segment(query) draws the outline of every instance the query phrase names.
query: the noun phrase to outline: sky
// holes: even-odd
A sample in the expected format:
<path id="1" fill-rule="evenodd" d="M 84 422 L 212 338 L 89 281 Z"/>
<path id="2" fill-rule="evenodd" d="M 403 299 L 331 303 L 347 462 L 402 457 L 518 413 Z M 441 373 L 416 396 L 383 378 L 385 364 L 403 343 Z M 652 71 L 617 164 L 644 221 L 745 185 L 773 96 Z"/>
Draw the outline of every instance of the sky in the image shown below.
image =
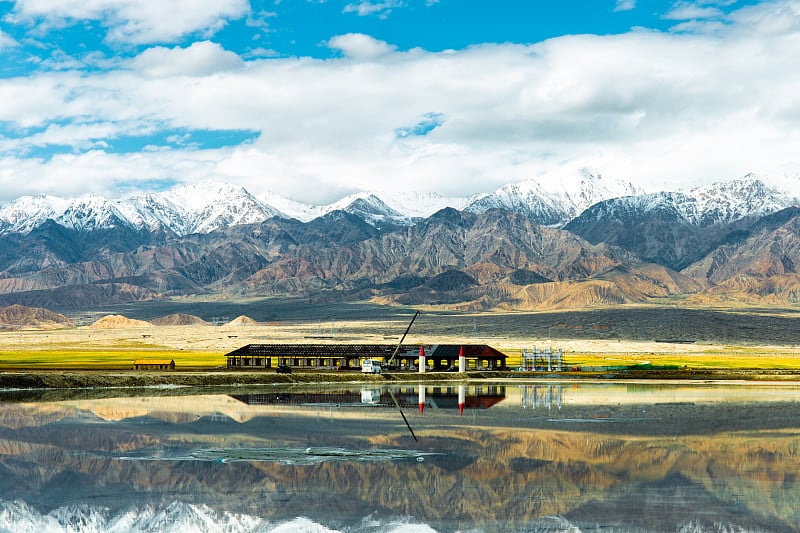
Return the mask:
<path id="1" fill-rule="evenodd" d="M 0 0 L 0 205 L 24 195 L 50 194 L 67 198 L 94 192 L 114 199 L 206 180 L 230 182 L 257 194 L 267 191 L 307 203 L 324 204 L 361 190 L 415 191 L 462 197 L 532 178 L 549 185 L 586 171 L 628 181 L 646 190 L 674 189 L 739 178 L 749 173 L 772 177 L 800 175 L 800 0 L 204 0 Z"/>

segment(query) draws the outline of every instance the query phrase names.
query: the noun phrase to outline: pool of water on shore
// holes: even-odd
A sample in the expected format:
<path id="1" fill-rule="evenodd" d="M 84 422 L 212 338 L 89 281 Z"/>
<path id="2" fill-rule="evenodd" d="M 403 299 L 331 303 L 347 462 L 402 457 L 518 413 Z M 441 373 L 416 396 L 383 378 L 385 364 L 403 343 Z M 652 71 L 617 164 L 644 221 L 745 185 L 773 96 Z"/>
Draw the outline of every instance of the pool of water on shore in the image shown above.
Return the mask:
<path id="1" fill-rule="evenodd" d="M 0 393 L 0 531 L 572 531 L 800 531 L 800 383 L 517 382 L 507 383 L 313 387 L 238 387 L 203 395 L 181 395 L 179 390 L 125 396 L 86 391 L 58 401 L 26 395 L 22 402 L 12 392 Z"/>

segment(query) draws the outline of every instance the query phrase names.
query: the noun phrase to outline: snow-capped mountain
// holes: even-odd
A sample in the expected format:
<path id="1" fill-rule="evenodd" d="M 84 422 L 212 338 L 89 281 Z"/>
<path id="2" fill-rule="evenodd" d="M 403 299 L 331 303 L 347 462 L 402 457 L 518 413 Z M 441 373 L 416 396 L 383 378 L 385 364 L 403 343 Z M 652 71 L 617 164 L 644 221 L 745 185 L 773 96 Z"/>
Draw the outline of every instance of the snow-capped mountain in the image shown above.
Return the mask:
<path id="1" fill-rule="evenodd" d="M 453 208 L 459 210 L 463 210 L 478 197 L 474 196 L 470 197 L 448 197 L 440 195 L 436 193 L 426 193 L 411 191 L 410 192 L 392 193 L 373 193 L 380 197 L 384 203 L 396 211 L 403 214 L 407 217 L 413 219 L 420 219 L 427 218 L 439 211 L 445 208 Z"/>
<path id="2" fill-rule="evenodd" d="M 446 197 L 433 193 L 405 192 L 397 193 L 372 190 L 349 195 L 333 203 L 323 206 L 311 205 L 293 201 L 269 192 L 263 193 L 257 196 L 260 201 L 278 211 L 287 217 L 306 222 L 325 215 L 333 211 L 340 210 L 361 216 L 371 223 L 389 221 L 396 224 L 404 225 L 411 224 L 416 220 L 429 217 L 436 212 L 447 207 L 463 210 L 473 198 L 459 197 Z"/>
<path id="3" fill-rule="evenodd" d="M 528 179 L 519 183 L 506 185 L 491 194 L 479 196 L 468 204 L 466 211 L 481 212 L 494 208 L 502 208 L 522 213 L 540 224 L 551 226 L 562 226 L 577 216 L 587 208 L 600 201 L 618 197 L 642 194 L 642 190 L 630 183 L 604 177 L 599 174 L 593 174 L 587 170 L 582 170 L 577 177 L 571 179 L 567 177 L 547 187 L 540 181 Z"/>
<path id="4" fill-rule="evenodd" d="M 797 204 L 797 199 L 765 184 L 755 176 L 749 175 L 741 179 L 677 192 L 663 192 L 609 199 L 593 205 L 567 224 L 564 228 L 595 244 L 602 242 L 619 246 L 635 253 L 642 258 L 680 271 L 721 244 L 730 236 L 747 229 L 748 225 L 765 216 Z"/>
<path id="5" fill-rule="evenodd" d="M 67 203 L 63 211 L 57 215 L 54 219 L 58 224 L 81 231 L 90 231 L 102 228 L 121 226 L 127 223 L 126 217 L 115 203 L 103 197 L 96 195 L 86 195 L 73 200 Z"/>
<path id="6" fill-rule="evenodd" d="M 54 219 L 66 210 L 68 201 L 49 195 L 38 195 L 36 196 L 23 196 L 0 210 L 0 233 L 27 233 L 39 226 L 49 219 Z"/>
<path id="7" fill-rule="evenodd" d="M 120 202 L 133 208 L 133 212 L 149 227 L 164 226 L 181 236 L 191 233 L 207 233 L 221 227 L 244 224 L 257 223 L 282 213 L 257 199 L 242 187 L 210 181 L 203 181 L 193 184 L 174 188 L 165 192 L 133 197 Z"/>
<path id="8" fill-rule="evenodd" d="M 590 220 L 613 220 L 624 225 L 630 225 L 631 221 L 639 221 L 652 216 L 656 213 L 672 212 L 684 222 L 699 227 L 730 223 L 742 219 L 764 216 L 798 204 L 797 198 L 768 186 L 756 176 L 748 175 L 740 179 L 674 192 L 660 192 L 611 198 L 595 204 L 581 214 L 579 219 Z M 577 223 L 577 218 L 570 225 Z"/>
<path id="9" fill-rule="evenodd" d="M 293 218 L 302 222 L 308 222 L 317 218 L 323 217 L 335 211 L 344 211 L 357 216 L 378 229 L 387 227 L 402 226 L 413 224 L 413 218 L 391 207 L 373 192 L 367 191 L 346 196 L 334 203 L 322 206 L 305 204 L 287 199 L 269 192 L 264 193 L 258 196 L 259 201 L 279 212 L 286 218 Z"/>
<path id="10" fill-rule="evenodd" d="M 740 179 L 717 183 L 689 190 L 684 192 L 687 202 L 679 206 L 686 218 L 698 225 L 704 226 L 712 224 L 727 223 L 749 217 L 758 217 L 773 213 L 798 204 L 798 198 L 767 185 L 755 175 L 750 174 Z"/>
<path id="11" fill-rule="evenodd" d="M 560 228 L 594 205 L 595 216 L 605 210 L 604 217 L 614 216 L 613 211 L 646 213 L 653 209 L 673 209 L 690 224 L 705 225 L 772 213 L 790 205 L 799 205 L 796 197 L 767 186 L 754 176 L 679 192 L 643 194 L 637 187 L 624 181 L 582 171 L 578 175 L 547 183 L 531 179 L 503 186 L 493 192 L 466 197 L 444 197 L 434 193 L 366 191 L 347 196 L 336 202 L 323 206 L 304 204 L 270 193 L 255 196 L 239 186 L 208 181 L 176 187 L 168 191 L 112 200 L 96 195 L 88 195 L 73 199 L 63 199 L 46 195 L 22 197 L 0 209 L 0 233 L 27 233 L 50 219 L 63 226 L 81 231 L 121 226 L 150 231 L 165 230 L 180 236 L 196 233 L 207 233 L 219 228 L 261 222 L 275 216 L 307 222 L 338 210 L 353 214 L 379 229 L 411 225 L 446 207 L 480 213 L 496 207 L 520 213 L 538 224 Z"/>
<path id="12" fill-rule="evenodd" d="M 148 230 L 167 229 L 180 236 L 192 233 L 205 233 L 221 227 L 262 221 L 282 213 L 258 200 L 244 189 L 233 185 L 204 181 L 195 184 L 178 187 L 165 192 L 136 196 L 121 200 L 110 200 L 97 195 L 88 195 L 70 200 L 49 196 L 23 197 L 0 210 L 0 233 L 27 233 L 50 219 L 67 228 L 83 231 L 122 226 Z"/>

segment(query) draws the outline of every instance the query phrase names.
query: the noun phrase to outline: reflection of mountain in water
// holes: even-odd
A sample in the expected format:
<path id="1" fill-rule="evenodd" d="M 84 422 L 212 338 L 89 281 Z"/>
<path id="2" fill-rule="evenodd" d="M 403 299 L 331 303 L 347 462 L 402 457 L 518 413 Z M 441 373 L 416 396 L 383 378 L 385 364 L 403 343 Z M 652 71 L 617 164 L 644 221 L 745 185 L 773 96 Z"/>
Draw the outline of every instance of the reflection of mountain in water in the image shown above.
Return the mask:
<path id="1" fill-rule="evenodd" d="M 9 502 L 0 500 L 0 531 L 36 531 L 80 533 L 86 531 L 117 531 L 129 533 L 160 531 L 188 531 L 197 532 L 224 531 L 233 533 L 278 531 L 311 532 L 325 531 L 322 525 L 301 517 L 271 526 L 269 522 L 256 516 L 214 510 L 208 506 L 173 502 L 161 509 L 150 506 L 127 508 L 117 513 L 111 513 L 108 508 L 85 505 L 61 507 L 44 514 L 20 501 Z"/>
<path id="2" fill-rule="evenodd" d="M 797 477 L 800 454 L 795 427 L 762 431 L 731 431 L 687 436 L 636 434 L 629 423 L 613 434 L 614 425 L 605 424 L 605 435 L 576 424 L 571 430 L 546 428 L 549 419 L 541 408 L 524 411 L 532 418 L 503 419 L 505 410 L 476 411 L 480 417 L 418 416 L 419 452 L 433 452 L 422 461 L 335 462 L 301 465 L 269 461 L 222 462 L 191 460 L 120 460 L 130 455 L 187 456 L 194 450 L 224 446 L 232 448 L 338 446 L 351 450 L 410 449 L 414 445 L 402 426 L 368 416 L 379 411 L 364 409 L 366 418 L 352 421 L 327 418 L 316 407 L 305 417 L 284 409 L 240 422 L 227 418 L 215 421 L 208 418 L 178 423 L 146 417 L 107 422 L 53 404 L 41 406 L 48 419 L 36 421 L 33 407 L 5 403 L 0 431 L 0 501 L 22 500 L 44 513 L 89 501 L 98 508 L 109 508 L 107 520 L 130 509 L 167 509 L 171 502 L 256 517 L 275 523 L 305 515 L 319 524 L 354 524 L 374 512 L 380 523 L 388 517 L 411 516 L 437 529 L 542 530 L 556 522 L 591 530 L 603 525 L 634 531 L 706 529 L 792 531 L 800 529 L 800 488 Z M 715 420 L 715 415 L 757 419 L 770 416 L 791 420 L 795 405 L 748 406 L 704 407 L 708 421 L 727 427 L 727 420 Z M 593 420 L 594 410 L 576 412 L 564 404 L 570 418 Z M 661 418 L 671 406 L 647 408 Z"/>
<path id="3" fill-rule="evenodd" d="M 661 530 L 666 523 L 680 526 L 675 530 L 704 532 L 709 531 L 793 531 L 792 526 L 774 517 L 744 508 L 738 502 L 720 500 L 704 486 L 689 479 L 678 473 L 674 473 L 650 483 L 642 483 L 635 493 L 610 491 L 602 500 L 593 500 L 564 514 L 568 521 L 582 530 L 590 530 L 597 527 L 602 517 L 606 518 L 607 527 L 613 526 L 615 520 L 621 516 L 626 517 L 626 531 L 636 531 L 647 532 Z"/>

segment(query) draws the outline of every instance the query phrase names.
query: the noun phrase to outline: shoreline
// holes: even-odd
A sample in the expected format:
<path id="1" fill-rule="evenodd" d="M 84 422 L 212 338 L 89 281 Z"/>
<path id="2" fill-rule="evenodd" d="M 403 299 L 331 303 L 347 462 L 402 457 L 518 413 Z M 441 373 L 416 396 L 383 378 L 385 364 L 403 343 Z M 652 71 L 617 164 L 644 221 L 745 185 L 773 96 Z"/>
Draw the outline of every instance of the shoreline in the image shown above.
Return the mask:
<path id="1" fill-rule="evenodd" d="M 373 375 L 354 372 L 294 372 L 290 374 L 255 371 L 194 371 L 74 370 L 26 370 L 0 369 L 0 392 L 12 391 L 161 388 L 165 390 L 184 387 L 199 388 L 250 386 L 335 384 L 366 384 L 379 385 L 406 382 L 412 382 L 517 381 L 531 380 L 554 381 L 574 380 L 643 381 L 653 380 L 678 381 L 728 381 L 779 382 L 800 381 L 800 369 L 697 369 L 641 370 L 578 372 L 574 371 L 552 372 L 483 371 L 463 373 L 432 372 L 421 374 L 416 372 L 388 373 Z"/>

